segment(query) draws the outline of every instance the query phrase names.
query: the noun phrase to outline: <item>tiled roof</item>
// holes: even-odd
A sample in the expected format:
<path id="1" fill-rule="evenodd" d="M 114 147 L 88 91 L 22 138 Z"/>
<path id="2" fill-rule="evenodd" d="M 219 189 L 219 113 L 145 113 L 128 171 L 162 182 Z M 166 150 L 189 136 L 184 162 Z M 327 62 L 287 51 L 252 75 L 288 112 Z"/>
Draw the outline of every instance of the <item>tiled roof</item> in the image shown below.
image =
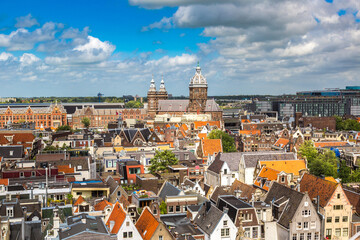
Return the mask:
<path id="1" fill-rule="evenodd" d="M 116 222 L 115 223 L 113 227 L 110 232 L 110 233 L 115 234 L 117 234 L 124 221 L 126 217 L 126 214 L 119 203 L 120 202 L 116 202 L 110 215 L 108 219 L 106 224 L 108 227 L 109 229 L 110 225 L 110 222 L 112 221 Z"/>
<path id="2" fill-rule="evenodd" d="M 80 195 L 76 201 L 75 200 L 74 206 L 76 206 L 80 204 L 85 201 L 83 197 Z"/>
<path id="3" fill-rule="evenodd" d="M 214 153 L 218 153 L 223 151 L 222 146 L 222 144 L 221 139 L 201 139 L 202 150 L 203 152 L 203 156 L 206 157 L 210 155 L 213 155 Z"/>
<path id="4" fill-rule="evenodd" d="M 333 141 L 331 142 L 314 142 L 314 146 L 317 148 L 329 147 L 344 146 L 349 145 L 348 142 L 342 141 Z"/>
<path id="5" fill-rule="evenodd" d="M 350 203 L 353 207 L 353 211 L 355 208 L 356 213 L 359 214 L 360 214 L 360 193 L 356 192 L 350 188 L 344 187 L 344 191 Z"/>
<path id="6" fill-rule="evenodd" d="M 74 167 L 69 167 L 69 165 L 57 165 L 58 171 L 59 172 L 64 172 L 64 174 L 74 173 Z"/>
<path id="7" fill-rule="evenodd" d="M 215 173 L 219 174 L 222 167 L 224 163 L 225 162 L 219 159 L 221 158 L 217 157 L 215 159 L 210 165 L 207 170 L 209 170 Z"/>
<path id="8" fill-rule="evenodd" d="M 236 179 L 235 180 L 231 186 L 230 188 L 230 192 L 234 194 L 235 194 L 235 191 L 241 191 L 241 198 L 246 198 L 247 201 L 250 201 L 252 198 L 253 194 L 255 194 L 256 189 L 252 186 L 246 184 Z"/>
<path id="9" fill-rule="evenodd" d="M 111 207 L 113 204 L 109 202 L 105 199 L 103 199 L 103 200 L 99 202 L 94 206 L 94 210 L 97 211 L 102 211 L 106 208 L 105 207 L 110 205 Z"/>
<path id="10" fill-rule="evenodd" d="M 288 152 L 288 153 L 277 151 L 264 151 L 262 152 L 247 152 L 243 153 L 242 152 L 245 165 L 245 168 L 252 168 L 256 167 L 258 161 L 271 160 L 291 160 L 296 159 L 296 155 L 293 153 Z"/>
<path id="11" fill-rule="evenodd" d="M 181 192 L 182 191 L 170 183 L 166 181 L 163 185 L 158 194 L 159 198 L 163 199 L 164 201 L 167 196 L 176 196 L 180 194 Z"/>
<path id="12" fill-rule="evenodd" d="M 266 167 L 271 168 L 278 171 L 284 171 L 284 172 L 289 174 L 291 173 L 297 176 L 300 174 L 299 171 L 302 170 L 306 169 L 306 165 L 305 160 L 279 160 L 277 161 L 260 161 L 259 164 L 261 166 L 265 165 Z"/>
<path id="13" fill-rule="evenodd" d="M 325 180 L 330 181 L 336 183 L 338 183 L 335 179 L 334 177 L 330 176 L 326 177 L 325 176 Z"/>
<path id="14" fill-rule="evenodd" d="M 256 129 L 252 130 L 240 130 L 239 133 L 241 135 L 256 135 L 256 134 L 260 135 L 261 133 L 261 131 Z"/>
<path id="15" fill-rule="evenodd" d="M 150 240 L 155 232 L 157 228 L 159 225 L 159 223 L 154 216 L 153 216 L 148 207 L 144 207 L 143 211 L 135 225 L 141 236 L 142 236 L 143 240 Z"/>
<path id="16" fill-rule="evenodd" d="M 280 138 L 275 142 L 274 146 L 281 148 L 283 148 L 289 143 L 289 139 L 281 138 Z"/>
<path id="17" fill-rule="evenodd" d="M 208 235 L 211 235 L 215 229 L 218 224 L 218 222 L 222 219 L 223 213 L 223 212 L 213 205 L 208 206 L 206 205 L 210 203 L 204 203 L 200 209 L 194 220 L 198 227 Z"/>
<path id="18" fill-rule="evenodd" d="M 231 171 L 238 171 L 239 169 L 239 165 L 242 154 L 243 153 L 237 152 L 231 152 L 229 153 L 220 153 L 219 156 L 220 160 L 221 160 L 227 163 Z"/>
<path id="19" fill-rule="evenodd" d="M 278 200 L 282 202 L 288 201 L 285 207 L 279 208 L 280 212 L 282 208 L 282 212 L 279 215 L 278 223 L 287 228 L 289 228 L 290 223 L 298 208 L 304 196 L 304 194 L 290 188 L 286 186 L 280 184 L 276 182 L 273 182 L 269 191 L 266 196 L 264 202 L 270 205 L 273 201 L 275 205 Z"/>
<path id="20" fill-rule="evenodd" d="M 194 128 L 197 129 L 200 127 L 207 126 L 207 125 L 212 126 L 217 126 L 215 127 L 220 128 L 220 121 L 195 121 L 194 124 Z"/>
<path id="21" fill-rule="evenodd" d="M 189 104 L 189 100 L 159 100 L 158 103 L 158 111 L 161 112 L 186 112 Z M 220 111 L 221 111 L 221 109 L 215 101 L 216 100 L 211 99 L 209 100 L 207 100 L 205 110 L 205 112 Z"/>
<path id="22" fill-rule="evenodd" d="M 3 185 L 8 186 L 9 184 L 9 179 L 0 179 L 0 185 Z"/>
<path id="23" fill-rule="evenodd" d="M 263 167 L 257 177 L 254 182 L 254 186 L 255 185 L 261 188 L 262 188 L 267 191 L 269 190 L 269 185 L 271 181 L 277 180 L 277 177 L 280 172 L 280 171 L 273 169 L 265 167 Z M 266 182 L 268 182 L 264 184 L 262 183 L 262 179 L 266 179 Z"/>
<path id="24" fill-rule="evenodd" d="M 200 139 L 207 139 L 207 133 L 199 133 L 198 136 Z"/>
<path id="25" fill-rule="evenodd" d="M 333 192 L 337 189 L 338 184 L 307 173 L 305 173 L 301 179 L 300 184 L 299 182 L 300 188 L 300 192 L 308 192 L 309 196 L 311 199 L 315 198 L 319 195 L 319 203 L 321 207 L 325 207 L 328 202 L 332 196 Z"/>

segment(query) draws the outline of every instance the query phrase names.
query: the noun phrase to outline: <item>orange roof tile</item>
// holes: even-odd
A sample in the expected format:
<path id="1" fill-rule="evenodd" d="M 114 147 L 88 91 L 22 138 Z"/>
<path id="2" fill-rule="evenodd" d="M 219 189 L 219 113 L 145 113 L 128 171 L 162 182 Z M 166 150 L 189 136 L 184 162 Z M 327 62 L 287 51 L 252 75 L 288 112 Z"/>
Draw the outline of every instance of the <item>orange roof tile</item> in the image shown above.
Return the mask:
<path id="1" fill-rule="evenodd" d="M 148 207 L 145 207 L 141 215 L 136 223 L 136 227 L 143 239 L 144 240 L 150 240 L 159 225 L 159 223 L 154 216 L 153 216 Z"/>
<path id="2" fill-rule="evenodd" d="M 94 210 L 97 211 L 102 211 L 106 208 L 105 207 L 110 205 L 111 207 L 113 204 L 109 202 L 105 199 L 103 199 L 103 200 L 99 202 L 94 206 Z"/>
<path id="3" fill-rule="evenodd" d="M 261 179 L 257 179 L 260 178 L 266 178 L 268 182 L 269 181 L 272 181 L 277 180 L 277 177 L 280 172 L 280 171 L 271 168 L 265 167 L 263 167 L 257 177 L 254 183 L 255 185 L 261 187 L 261 183 Z M 262 187 L 264 190 L 268 191 L 269 189 L 269 188 L 265 183 Z"/>
<path id="4" fill-rule="evenodd" d="M 166 124 L 166 128 L 170 128 L 171 127 L 170 124 Z"/>
<path id="5" fill-rule="evenodd" d="M 3 185 L 8 186 L 9 182 L 9 179 L 0 179 L 0 185 Z"/>
<path id="6" fill-rule="evenodd" d="M 256 135 L 256 134 L 260 135 L 261 133 L 261 131 L 256 129 L 252 129 L 254 130 L 240 130 L 239 133 L 241 135 Z"/>
<path id="7" fill-rule="evenodd" d="M 306 165 L 305 160 L 276 160 L 274 161 L 260 161 L 259 164 L 261 166 L 267 166 L 265 167 L 271 168 L 278 171 L 283 171 L 286 173 L 291 174 L 291 173 L 297 176 L 300 174 L 299 171 L 305 169 L 306 169 Z"/>
<path id="8" fill-rule="evenodd" d="M 330 181 L 336 183 L 338 183 L 335 179 L 334 177 L 330 176 L 326 177 L 325 176 L 325 180 Z"/>
<path id="9" fill-rule="evenodd" d="M 340 146 L 344 146 L 348 144 L 347 142 L 343 141 L 333 141 L 331 142 L 314 142 L 314 145 L 316 148 L 321 147 L 329 147 Z"/>
<path id="10" fill-rule="evenodd" d="M 325 207 L 331 198 L 339 183 L 335 183 L 307 173 L 305 173 L 302 177 L 300 183 L 299 182 L 300 188 L 300 192 L 308 192 L 308 194 L 311 199 L 315 198 L 319 195 L 319 204 L 321 207 Z"/>
<path id="11" fill-rule="evenodd" d="M 283 148 L 289 143 L 289 139 L 281 138 L 280 138 L 275 142 L 274 146 L 278 147 Z"/>
<path id="12" fill-rule="evenodd" d="M 200 139 L 209 139 L 207 137 L 207 133 L 199 133 L 198 136 Z"/>
<path id="13" fill-rule="evenodd" d="M 179 128 L 180 127 L 178 123 L 176 123 L 175 126 L 177 128 Z"/>
<path id="14" fill-rule="evenodd" d="M 212 126 L 217 126 L 217 128 L 220 128 L 220 121 L 195 121 L 194 124 L 195 129 L 199 129 L 197 128 L 205 126 L 207 125 Z"/>
<path id="15" fill-rule="evenodd" d="M 241 122 L 244 123 L 250 123 L 250 120 L 248 119 L 242 119 Z"/>
<path id="16" fill-rule="evenodd" d="M 201 139 L 202 150 L 203 152 L 203 156 L 206 157 L 210 155 L 213 155 L 214 153 L 218 153 L 223 151 L 222 146 L 222 144 L 221 139 Z"/>
<path id="17" fill-rule="evenodd" d="M 110 233 L 115 234 L 117 234 L 124 221 L 126 217 L 126 213 L 125 212 L 121 206 L 119 202 L 116 202 L 110 215 L 106 224 L 109 228 L 110 226 L 110 222 L 113 221 L 115 222 L 114 227 L 112 228 Z"/>
<path id="18" fill-rule="evenodd" d="M 74 206 L 76 206 L 80 204 L 86 200 L 80 195 L 76 201 L 75 200 Z"/>
<path id="19" fill-rule="evenodd" d="M 69 167 L 69 165 L 59 165 L 57 166 L 58 168 L 58 172 L 64 172 L 64 174 L 72 173 L 76 172 L 74 170 L 74 167 Z"/>
<path id="20" fill-rule="evenodd" d="M 182 129 L 183 127 L 184 131 L 188 131 L 188 128 L 186 124 L 182 124 Z"/>

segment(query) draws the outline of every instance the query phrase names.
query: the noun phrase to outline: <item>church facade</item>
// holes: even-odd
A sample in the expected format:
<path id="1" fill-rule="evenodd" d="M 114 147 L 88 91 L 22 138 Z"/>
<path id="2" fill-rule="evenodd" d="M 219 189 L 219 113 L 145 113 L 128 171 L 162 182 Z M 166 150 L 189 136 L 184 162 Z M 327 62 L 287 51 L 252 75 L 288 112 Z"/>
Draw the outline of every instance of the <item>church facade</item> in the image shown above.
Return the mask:
<path id="1" fill-rule="evenodd" d="M 210 114 L 213 121 L 222 121 L 222 110 L 219 106 L 214 99 L 208 99 L 207 94 L 208 90 L 208 86 L 206 78 L 202 74 L 199 65 L 196 69 L 195 75 L 190 79 L 189 88 L 189 99 L 185 100 L 168 100 L 168 94 L 165 88 L 164 80 L 162 79 L 159 91 L 156 91 L 155 82 L 153 78 L 151 81 L 150 88 L 148 92 L 148 111 L 151 118 L 157 114 L 169 114 L 173 116 L 181 116 L 188 113 L 203 114 Z"/>

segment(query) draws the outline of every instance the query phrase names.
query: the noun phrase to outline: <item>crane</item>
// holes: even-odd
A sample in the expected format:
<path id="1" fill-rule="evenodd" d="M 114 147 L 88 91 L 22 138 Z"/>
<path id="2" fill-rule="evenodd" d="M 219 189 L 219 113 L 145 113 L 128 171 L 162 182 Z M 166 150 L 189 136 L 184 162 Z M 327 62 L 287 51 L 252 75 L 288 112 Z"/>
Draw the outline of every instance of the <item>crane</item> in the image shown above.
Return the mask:
<path id="1" fill-rule="evenodd" d="M 103 94 L 99 92 L 97 95 L 98 97 L 99 102 L 101 102 L 101 97 L 105 94 Z"/>

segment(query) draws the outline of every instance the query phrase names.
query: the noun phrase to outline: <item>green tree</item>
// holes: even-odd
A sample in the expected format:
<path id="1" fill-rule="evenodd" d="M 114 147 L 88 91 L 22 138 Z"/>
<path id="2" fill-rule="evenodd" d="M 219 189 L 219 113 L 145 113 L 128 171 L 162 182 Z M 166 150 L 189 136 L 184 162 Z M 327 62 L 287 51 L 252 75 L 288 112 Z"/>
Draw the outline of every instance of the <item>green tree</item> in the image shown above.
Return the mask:
<path id="1" fill-rule="evenodd" d="M 167 204 L 163 201 L 162 201 L 159 207 L 160 211 L 160 214 L 167 214 Z"/>
<path id="2" fill-rule="evenodd" d="M 342 183 L 346 183 L 351 181 L 351 168 L 347 166 L 345 161 L 341 161 L 340 164 L 338 172 L 338 177 L 341 179 Z"/>
<path id="3" fill-rule="evenodd" d="M 338 131 L 345 130 L 349 131 L 351 130 L 356 131 L 360 131 L 360 124 L 357 120 L 353 119 L 347 119 L 345 120 L 338 116 L 335 116 L 336 122 L 336 130 L 340 130 Z"/>
<path id="4" fill-rule="evenodd" d="M 174 165 L 178 163 L 178 160 L 173 152 L 169 150 L 164 150 L 166 151 L 156 151 L 154 158 L 151 159 L 150 162 L 151 165 L 149 169 L 152 174 L 153 174 L 160 171 L 165 171 L 169 165 Z"/>
<path id="5" fill-rule="evenodd" d="M 356 169 L 358 170 L 353 171 L 351 175 L 350 176 L 349 182 L 360 182 L 360 169 Z"/>
<path id="6" fill-rule="evenodd" d="M 81 121 L 81 122 L 84 126 L 85 128 L 89 128 L 90 124 L 90 119 L 88 117 L 84 117 Z"/>
<path id="7" fill-rule="evenodd" d="M 336 166 L 333 165 L 328 162 L 324 162 L 319 159 L 315 159 L 317 160 L 313 160 L 310 164 L 309 162 L 308 167 L 310 171 L 310 173 L 316 176 L 322 176 L 320 175 L 328 176 L 332 176 L 336 178 L 337 174 L 337 170 Z"/>
<path id="8" fill-rule="evenodd" d="M 234 138 L 230 136 L 230 135 L 223 131 L 217 129 L 211 131 L 208 136 L 209 139 L 220 139 L 222 140 L 222 144 L 223 152 L 236 152 L 236 148 Z"/>
<path id="9" fill-rule="evenodd" d="M 299 151 L 299 153 L 301 157 L 306 158 L 309 164 L 310 163 L 318 157 L 318 152 L 314 145 L 312 141 L 306 141 L 300 146 Z"/>
<path id="10" fill-rule="evenodd" d="M 71 131 L 72 133 L 73 129 L 72 130 L 71 126 L 67 125 L 62 125 L 64 126 L 59 126 L 56 130 L 56 132 L 61 131 Z"/>
<path id="11" fill-rule="evenodd" d="M 143 107 L 143 104 L 139 101 L 135 101 L 133 100 L 128 102 L 125 104 L 126 109 L 127 108 L 139 108 Z"/>

